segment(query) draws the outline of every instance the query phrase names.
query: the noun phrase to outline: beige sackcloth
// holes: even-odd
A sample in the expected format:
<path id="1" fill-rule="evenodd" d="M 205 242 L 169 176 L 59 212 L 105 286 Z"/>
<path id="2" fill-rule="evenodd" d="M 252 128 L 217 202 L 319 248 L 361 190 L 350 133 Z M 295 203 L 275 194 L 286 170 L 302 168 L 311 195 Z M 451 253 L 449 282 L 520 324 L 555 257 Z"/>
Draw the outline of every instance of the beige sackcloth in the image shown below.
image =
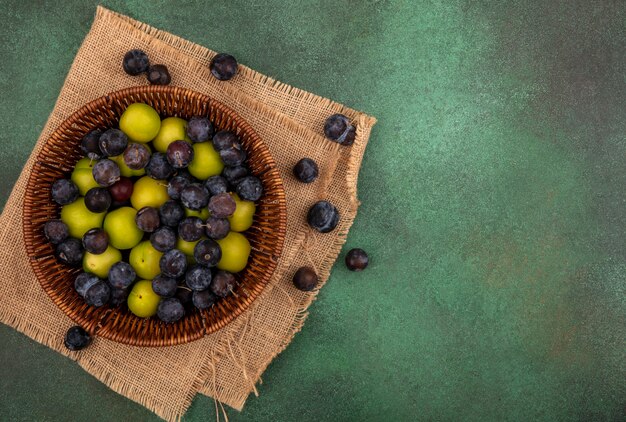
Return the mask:
<path id="1" fill-rule="evenodd" d="M 298 267 L 305 265 L 314 266 L 324 284 L 345 240 L 359 205 L 356 194 L 357 178 L 362 158 L 375 118 L 312 94 L 281 83 L 241 65 L 236 78 L 222 83 L 210 75 L 208 65 L 215 52 L 99 6 L 93 24 L 77 54 L 52 112 L 8 200 L 0 219 L 0 321 L 74 360 L 88 372 L 117 392 L 143 405 L 166 420 L 177 420 L 182 416 L 198 391 L 240 411 L 268 365 L 289 343 L 302 326 L 317 291 L 305 293 L 294 288 L 290 280 Z M 218 332 L 186 345 L 161 348 L 132 347 L 96 337 L 91 346 L 80 352 L 68 352 L 63 345 L 64 334 L 73 323 L 48 297 L 37 282 L 26 255 L 22 231 L 13 229 L 22 225 L 22 205 L 28 177 L 36 156 L 47 138 L 62 121 L 87 102 L 113 91 L 147 83 L 143 76 L 131 77 L 123 72 L 121 63 L 124 52 L 136 47 L 147 52 L 152 63 L 166 64 L 172 76 L 172 85 L 186 87 L 214 98 L 233 108 L 253 127 L 268 146 L 278 166 L 286 190 L 288 220 L 285 245 L 275 273 L 263 293 L 244 314 Z M 306 223 L 306 213 L 311 204 L 325 198 L 337 206 L 341 216 L 339 225 L 332 233 L 322 234 L 310 230 Z M 357 135 L 353 147 L 343 147 L 324 138 L 322 129 L 325 118 L 334 113 L 344 113 L 356 123 Z M 321 178 L 311 184 L 301 184 L 291 175 L 294 164 L 303 157 L 309 157 L 319 163 Z"/>

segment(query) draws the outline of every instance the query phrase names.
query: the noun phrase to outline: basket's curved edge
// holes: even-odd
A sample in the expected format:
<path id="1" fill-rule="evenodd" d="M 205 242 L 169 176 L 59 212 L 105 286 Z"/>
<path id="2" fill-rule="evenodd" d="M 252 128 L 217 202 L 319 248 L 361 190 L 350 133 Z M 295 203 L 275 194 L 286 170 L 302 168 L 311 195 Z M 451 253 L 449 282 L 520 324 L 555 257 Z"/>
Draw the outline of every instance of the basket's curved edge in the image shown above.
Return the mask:
<path id="1" fill-rule="evenodd" d="M 271 258 L 271 266 L 260 283 L 261 289 L 252 299 L 246 298 L 245 307 L 238 307 L 218 324 L 214 324 L 208 328 L 203 317 L 203 329 L 200 334 L 164 342 L 158 341 L 146 342 L 142 339 L 122 337 L 118 338 L 105 331 L 101 337 L 114 341 L 133 346 L 153 347 L 170 346 L 187 343 L 196 340 L 221 329 L 241 315 L 260 295 L 269 282 L 284 248 L 286 230 L 287 212 L 284 186 L 275 161 L 271 155 L 267 154 L 266 160 L 273 178 L 278 181 L 279 187 L 278 203 L 279 217 L 278 226 L 273 229 L 277 232 L 278 241 L 275 245 Z M 88 111 L 92 111 L 103 105 L 112 105 L 113 98 L 148 93 L 199 96 L 207 105 L 207 109 L 214 106 L 230 114 L 238 127 L 243 128 L 268 152 L 267 146 L 260 138 L 254 129 L 232 109 L 224 104 L 205 95 L 186 88 L 171 86 L 161 86 L 154 85 L 132 87 L 112 92 L 89 102 L 74 112 L 55 129 L 45 142 L 70 128 Z M 88 321 L 76 313 L 68 314 L 52 295 L 43 283 L 44 276 L 40 268 L 36 264 L 37 259 L 45 256 L 35 254 L 34 246 L 25 241 L 25 247 L 29 262 L 41 287 L 55 304 L 62 310 L 64 314 L 94 335 L 98 335 L 100 329 L 114 313 L 112 309 L 104 309 L 98 319 L 93 321 Z M 34 167 L 44 163 L 42 155 L 46 150 L 41 149 L 34 161 L 33 169 L 29 174 L 22 206 L 22 230 L 24 239 L 32 239 L 35 234 L 34 225 L 31 220 L 32 212 L 30 208 L 26 206 L 29 200 L 34 196 L 33 187 Z"/>
<path id="2" fill-rule="evenodd" d="M 42 281 L 43 277 L 41 270 L 35 263 L 37 259 L 45 257 L 36 255 L 32 244 L 25 240 L 30 239 L 36 234 L 31 220 L 32 214 L 31 209 L 25 205 L 33 195 L 33 180 L 36 172 L 34 172 L 35 166 L 43 164 L 42 156 L 44 149 L 42 148 L 38 153 L 35 159 L 27 181 L 22 206 L 22 234 L 25 241 L 24 244 L 29 263 L 41 287 L 55 305 L 60 308 L 59 304 L 56 299 L 49 290 L 45 288 Z M 48 138 L 52 138 L 57 132 L 61 132 L 73 126 L 83 113 L 83 109 L 92 107 L 96 104 L 102 103 L 105 96 L 91 101 L 74 112 L 58 126 Z M 64 312 L 63 313 L 75 322 L 79 324 L 88 332 L 95 335 L 97 331 L 97 327 L 102 323 L 102 319 L 106 314 L 104 312 L 99 320 L 93 322 L 81 319 L 76 319 Z"/>

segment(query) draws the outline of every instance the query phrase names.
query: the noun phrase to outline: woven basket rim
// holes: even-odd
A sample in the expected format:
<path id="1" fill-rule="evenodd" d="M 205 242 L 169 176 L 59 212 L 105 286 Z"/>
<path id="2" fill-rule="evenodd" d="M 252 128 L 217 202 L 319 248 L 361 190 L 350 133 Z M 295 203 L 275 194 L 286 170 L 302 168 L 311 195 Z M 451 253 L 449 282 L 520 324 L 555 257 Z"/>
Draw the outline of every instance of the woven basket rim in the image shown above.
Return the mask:
<path id="1" fill-rule="evenodd" d="M 150 85 L 127 88 L 109 93 L 87 103 L 75 111 L 60 124 L 45 141 L 36 158 L 29 175 L 23 205 L 22 229 L 28 258 L 38 281 L 43 289 L 51 299 L 65 314 L 92 334 L 114 341 L 137 346 L 165 346 L 183 344 L 193 341 L 219 330 L 239 316 L 259 297 L 273 275 L 283 249 L 286 229 L 286 204 L 284 188 L 276 163 L 271 155 L 267 146 L 249 124 L 231 108 L 204 94 L 183 87 Z M 228 118 L 234 121 L 237 128 L 251 138 L 249 142 L 262 149 L 262 158 L 278 196 L 275 206 L 277 211 L 275 228 L 277 239 L 271 251 L 271 262 L 268 271 L 263 272 L 263 278 L 257 283 L 260 288 L 255 288 L 248 298 L 242 299 L 243 305 L 237 306 L 226 316 L 207 326 L 206 311 L 202 311 L 202 318 L 197 318 L 196 324 L 201 323 L 203 328 L 199 332 L 182 334 L 162 341 L 145 341 L 141 338 L 122 336 L 112 328 L 101 330 L 108 318 L 117 314 L 115 309 L 105 309 L 98 313 L 99 307 L 92 313 L 98 316 L 90 319 L 74 313 L 69 305 L 59 302 L 53 292 L 46 287 L 43 271 L 38 262 L 43 257 L 36 252 L 35 245 L 28 242 L 34 240 L 36 225 L 32 220 L 33 208 L 29 204 L 29 198 L 35 197 L 36 176 L 40 170 L 38 166 L 45 162 L 46 147 L 53 139 L 57 139 L 74 126 L 89 112 L 111 106 L 116 99 L 149 94 L 163 95 L 178 98 L 193 99 L 207 104 L 207 112 L 215 107 L 219 112 L 227 114 Z M 162 117 L 167 115 L 159 112 Z"/>

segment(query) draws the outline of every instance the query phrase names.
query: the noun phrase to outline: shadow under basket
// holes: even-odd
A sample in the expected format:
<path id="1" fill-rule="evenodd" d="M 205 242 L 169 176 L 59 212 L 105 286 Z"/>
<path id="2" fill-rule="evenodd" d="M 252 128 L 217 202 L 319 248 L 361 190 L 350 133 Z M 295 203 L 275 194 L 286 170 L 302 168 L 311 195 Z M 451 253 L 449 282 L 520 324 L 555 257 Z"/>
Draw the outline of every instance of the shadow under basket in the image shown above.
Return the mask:
<path id="1" fill-rule="evenodd" d="M 23 208 L 23 226 L 25 245 L 30 262 L 40 284 L 56 305 L 73 320 L 93 335 L 134 346 L 168 346 L 187 343 L 219 330 L 238 316 L 258 297 L 272 276 L 283 248 L 286 226 L 286 208 L 284 188 L 276 165 L 267 147 L 249 125 L 231 109 L 207 96 L 184 88 L 165 86 L 142 86 L 117 91 L 88 103 L 69 117 L 48 139 L 36 159 L 28 181 Z M 218 130 L 230 130 L 237 133 L 248 156 L 248 164 L 252 174 L 260 178 L 264 189 L 263 197 L 258 201 L 253 226 L 244 233 L 250 242 L 252 249 L 247 267 L 236 275 L 238 285 L 228 297 L 221 299 L 209 309 L 201 311 L 194 308 L 176 323 L 167 324 L 154 317 L 146 319 L 133 315 L 124 304 L 118 307 L 103 306 L 99 307 L 88 306 L 73 287 L 75 277 L 81 270 L 61 263 L 54 257 L 54 249 L 43 235 L 43 225 L 50 219 L 60 218 L 60 207 L 51 200 L 50 191 L 51 185 L 56 179 L 69 177 L 77 161 L 83 157 L 80 147 L 81 138 L 91 130 L 118 127 L 119 118 L 128 105 L 137 102 L 145 103 L 155 108 L 162 118 L 173 116 L 189 119 L 193 116 L 207 116 Z"/>

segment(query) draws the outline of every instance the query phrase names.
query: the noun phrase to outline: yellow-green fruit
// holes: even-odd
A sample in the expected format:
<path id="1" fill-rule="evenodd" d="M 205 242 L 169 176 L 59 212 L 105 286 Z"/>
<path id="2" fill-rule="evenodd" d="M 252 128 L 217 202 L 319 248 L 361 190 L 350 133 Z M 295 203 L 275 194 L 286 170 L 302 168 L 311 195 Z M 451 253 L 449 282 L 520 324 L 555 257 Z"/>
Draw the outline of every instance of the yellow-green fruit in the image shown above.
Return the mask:
<path id="1" fill-rule="evenodd" d="M 93 169 L 89 168 L 82 167 L 74 169 L 71 175 L 71 179 L 77 186 L 79 190 L 80 195 L 84 196 L 91 188 L 100 187 L 93 177 L 92 170 Z"/>
<path id="2" fill-rule="evenodd" d="M 106 213 L 92 213 L 85 205 L 83 197 L 79 197 L 77 200 L 70 204 L 63 206 L 61 210 L 61 220 L 69 227 L 69 236 L 81 239 L 88 230 L 92 228 L 98 228 L 102 226 L 102 223 Z"/>
<path id="3" fill-rule="evenodd" d="M 186 134 L 187 121 L 178 117 L 169 117 L 162 120 L 160 129 L 153 141 L 153 145 L 156 150 L 160 152 L 165 153 L 169 144 L 177 140 L 184 140 L 191 143 L 191 141 Z"/>
<path id="4" fill-rule="evenodd" d="M 86 157 L 79 160 L 74 167 L 75 169 L 84 168 L 92 169 L 97 162 L 97 160 L 93 160 L 89 158 Z"/>
<path id="5" fill-rule="evenodd" d="M 129 262 L 139 277 L 150 280 L 160 273 L 160 268 L 159 263 L 160 259 L 163 254 L 154 248 L 149 241 L 142 241 L 130 250 Z"/>
<path id="6" fill-rule="evenodd" d="M 251 251 L 251 247 L 249 242 L 245 236 L 239 233 L 231 231 L 225 238 L 216 241 L 220 246 L 222 252 L 222 256 L 216 268 L 234 273 L 241 271 L 245 268 Z"/>
<path id="7" fill-rule="evenodd" d="M 114 263 L 121 261 L 122 257 L 121 252 L 109 245 L 103 254 L 92 254 L 88 252 L 84 252 L 83 267 L 86 272 L 89 272 L 94 274 L 101 278 L 106 278 L 111 267 Z"/>
<path id="8" fill-rule="evenodd" d="M 125 177 L 140 176 L 145 175 L 146 172 L 145 169 L 134 170 L 129 168 L 125 163 L 122 154 L 117 156 L 111 157 L 108 158 L 117 163 L 120 170 L 120 174 Z"/>
<path id="9" fill-rule="evenodd" d="M 142 318 L 147 318 L 156 314 L 160 300 L 160 296 L 155 293 L 152 288 L 152 282 L 149 280 L 141 280 L 136 282 L 129 294 L 127 300 L 127 304 L 130 311 L 135 315 Z"/>
<path id="10" fill-rule="evenodd" d="M 232 216 L 228 217 L 230 224 L 230 230 L 238 232 L 242 232 L 251 227 L 256 209 L 254 202 L 243 200 L 240 199 L 237 194 L 231 194 L 236 203 L 236 209 Z"/>
<path id="11" fill-rule="evenodd" d="M 204 180 L 211 176 L 218 175 L 222 172 L 224 165 L 218 152 L 214 148 L 211 142 L 203 142 L 193 144 L 194 153 L 194 157 L 188 168 L 189 172 L 195 177 L 201 180 Z"/>
<path id="12" fill-rule="evenodd" d="M 146 206 L 158 208 L 169 199 L 167 192 L 167 184 L 163 181 L 158 181 L 147 176 L 144 176 L 135 182 L 130 200 L 133 207 L 138 210 Z"/>
<path id="13" fill-rule="evenodd" d="M 160 117 L 156 110 L 147 104 L 139 103 L 135 103 L 128 106 L 120 118 L 119 127 L 128 137 L 131 141 L 145 143 L 150 141 L 156 137 L 160 129 L 161 123 Z"/>
<path id="14" fill-rule="evenodd" d="M 129 207 L 122 207 L 108 213 L 105 217 L 103 227 L 109 237 L 109 243 L 114 247 L 118 249 L 130 249 L 139 243 L 143 236 L 143 232 L 136 226 L 135 217 L 138 211 L 133 208 Z"/>
<path id="15" fill-rule="evenodd" d="M 208 208 L 202 208 L 202 209 L 198 211 L 185 208 L 185 213 L 186 217 L 197 217 L 204 221 L 210 216 L 210 214 L 208 210 Z"/>

